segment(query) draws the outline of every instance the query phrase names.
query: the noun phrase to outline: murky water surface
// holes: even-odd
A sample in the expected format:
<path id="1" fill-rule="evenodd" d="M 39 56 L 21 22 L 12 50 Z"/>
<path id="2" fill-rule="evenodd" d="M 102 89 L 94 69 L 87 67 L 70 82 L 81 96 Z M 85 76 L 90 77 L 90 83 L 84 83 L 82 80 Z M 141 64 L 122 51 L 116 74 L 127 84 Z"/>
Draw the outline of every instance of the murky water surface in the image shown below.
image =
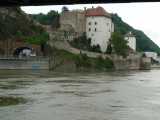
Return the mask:
<path id="1" fill-rule="evenodd" d="M 91 71 L 69 72 L 42 71 L 23 70 L 0 70 L 0 120 L 159 120 L 160 118 L 160 70 L 140 71 L 116 71 L 112 72 L 100 71 Z"/>

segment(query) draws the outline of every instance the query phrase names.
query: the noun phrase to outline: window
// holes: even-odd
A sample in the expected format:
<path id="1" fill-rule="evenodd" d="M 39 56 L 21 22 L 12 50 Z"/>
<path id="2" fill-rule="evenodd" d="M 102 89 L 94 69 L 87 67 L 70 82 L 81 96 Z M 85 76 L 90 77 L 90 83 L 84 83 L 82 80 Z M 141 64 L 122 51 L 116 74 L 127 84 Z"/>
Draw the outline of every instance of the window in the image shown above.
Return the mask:
<path id="1" fill-rule="evenodd" d="M 89 25 L 91 25 L 91 22 L 89 22 Z"/>
<path id="2" fill-rule="evenodd" d="M 96 27 L 95 30 L 96 31 L 97 31 Z"/>
<path id="3" fill-rule="evenodd" d="M 110 33 L 110 28 L 109 31 Z"/>
<path id="4" fill-rule="evenodd" d="M 89 28 L 89 31 L 91 31 L 91 28 Z"/>
<path id="5" fill-rule="evenodd" d="M 93 33 L 92 36 L 94 35 Z"/>
<path id="6" fill-rule="evenodd" d="M 94 19 L 94 17 L 91 18 Z"/>
<path id="7" fill-rule="evenodd" d="M 108 27 L 108 22 L 107 25 Z"/>
<path id="8" fill-rule="evenodd" d="M 95 22 L 95 25 L 97 25 L 97 22 Z"/>

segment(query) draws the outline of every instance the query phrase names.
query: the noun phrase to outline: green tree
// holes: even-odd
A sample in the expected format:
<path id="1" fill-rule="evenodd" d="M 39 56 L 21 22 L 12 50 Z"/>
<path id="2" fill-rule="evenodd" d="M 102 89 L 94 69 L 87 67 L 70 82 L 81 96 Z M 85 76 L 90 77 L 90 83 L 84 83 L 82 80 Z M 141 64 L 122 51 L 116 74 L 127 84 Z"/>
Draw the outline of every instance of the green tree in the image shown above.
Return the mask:
<path id="1" fill-rule="evenodd" d="M 18 30 L 16 33 L 17 36 L 20 37 L 22 36 L 22 34 L 21 30 Z"/>
<path id="2" fill-rule="evenodd" d="M 142 57 L 146 57 L 146 54 L 144 53 L 142 53 Z"/>
<path id="3" fill-rule="evenodd" d="M 100 45 L 98 43 L 97 45 L 93 45 L 92 47 L 92 51 L 95 52 L 102 53 L 101 48 L 100 50 Z"/>
<path id="4" fill-rule="evenodd" d="M 127 53 L 129 48 L 128 44 L 127 46 L 128 41 L 124 39 L 124 36 L 119 32 L 114 32 L 116 33 L 112 33 L 110 38 L 109 41 L 113 46 L 113 48 L 114 52 L 120 55 L 122 55 L 123 58 L 126 58 L 127 57 Z"/>
<path id="5" fill-rule="evenodd" d="M 37 14 L 28 14 L 30 17 L 36 20 L 42 24 L 45 25 L 52 25 L 54 29 L 55 28 L 59 28 L 59 22 L 60 14 L 56 11 L 52 10 L 50 11 L 46 14 L 41 13 Z"/>
<path id="6" fill-rule="evenodd" d="M 107 45 L 106 55 L 107 54 L 111 54 L 112 52 L 112 47 L 110 43 Z"/>
<path id="7" fill-rule="evenodd" d="M 68 12 L 69 11 L 68 7 L 64 6 L 62 8 L 62 12 Z"/>

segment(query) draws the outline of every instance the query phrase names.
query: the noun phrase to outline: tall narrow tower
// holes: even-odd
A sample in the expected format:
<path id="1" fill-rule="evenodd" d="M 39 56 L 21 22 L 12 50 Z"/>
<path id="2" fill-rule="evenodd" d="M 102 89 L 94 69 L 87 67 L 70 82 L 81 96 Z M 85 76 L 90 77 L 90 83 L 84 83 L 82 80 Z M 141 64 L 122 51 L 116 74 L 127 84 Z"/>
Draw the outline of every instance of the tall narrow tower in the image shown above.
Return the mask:
<path id="1" fill-rule="evenodd" d="M 128 42 L 129 47 L 136 51 L 136 38 L 132 33 L 130 30 L 129 32 L 124 35 L 125 38 Z"/>
<path id="2" fill-rule="evenodd" d="M 85 14 L 86 16 L 86 33 L 88 38 L 91 38 L 91 45 L 95 45 L 99 44 L 101 48 L 102 52 L 105 52 L 107 47 L 107 44 L 112 32 L 114 32 L 114 25 L 112 21 L 112 18 L 108 12 L 107 12 L 101 7 L 93 8 L 93 7 L 91 8 L 86 10 Z"/>

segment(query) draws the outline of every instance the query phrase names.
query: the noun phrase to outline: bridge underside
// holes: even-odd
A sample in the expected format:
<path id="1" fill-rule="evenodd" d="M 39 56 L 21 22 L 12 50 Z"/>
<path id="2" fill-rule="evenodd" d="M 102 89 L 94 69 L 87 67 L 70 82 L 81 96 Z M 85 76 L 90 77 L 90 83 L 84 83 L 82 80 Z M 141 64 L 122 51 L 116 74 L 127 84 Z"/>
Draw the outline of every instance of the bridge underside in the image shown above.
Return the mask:
<path id="1" fill-rule="evenodd" d="M 124 3 L 139 2 L 160 2 L 160 0 L 57 0 L 59 1 L 53 0 L 1 0 L 1 2 L 0 6 L 26 6 L 41 5 L 60 5 L 75 4 L 94 4 L 98 3 L 96 4 L 101 3 Z"/>

